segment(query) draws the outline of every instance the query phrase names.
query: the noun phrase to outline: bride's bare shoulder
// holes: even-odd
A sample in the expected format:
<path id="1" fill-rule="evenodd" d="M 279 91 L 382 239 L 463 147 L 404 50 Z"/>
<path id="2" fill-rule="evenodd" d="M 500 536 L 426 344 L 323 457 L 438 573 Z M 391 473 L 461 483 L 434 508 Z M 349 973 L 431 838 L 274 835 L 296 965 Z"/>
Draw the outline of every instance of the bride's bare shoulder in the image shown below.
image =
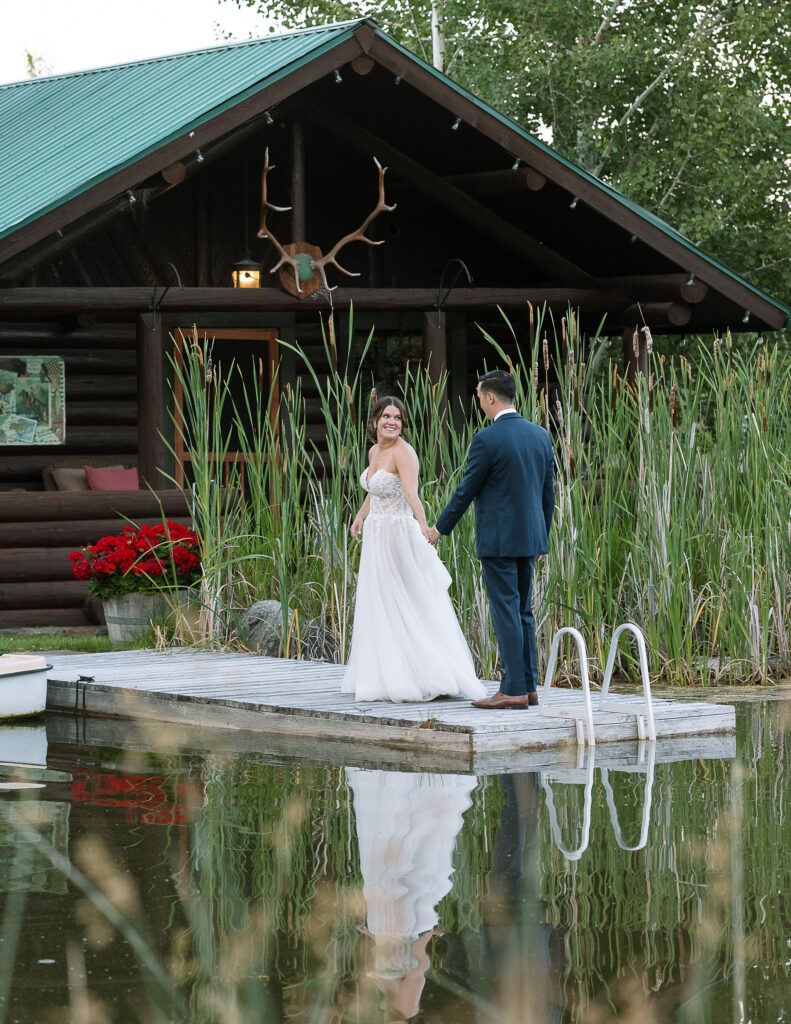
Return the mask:
<path id="1" fill-rule="evenodd" d="M 402 438 L 400 438 L 394 453 L 397 460 L 401 458 L 419 463 L 417 454 L 412 446 L 407 441 Z"/>

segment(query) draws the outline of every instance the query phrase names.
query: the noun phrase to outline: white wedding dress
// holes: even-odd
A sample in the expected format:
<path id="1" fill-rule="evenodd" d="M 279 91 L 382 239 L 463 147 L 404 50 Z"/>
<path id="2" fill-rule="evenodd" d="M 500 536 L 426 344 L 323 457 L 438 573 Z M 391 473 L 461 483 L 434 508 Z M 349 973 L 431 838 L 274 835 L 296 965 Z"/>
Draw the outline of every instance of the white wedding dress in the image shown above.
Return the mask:
<path id="1" fill-rule="evenodd" d="M 367 468 L 361 478 L 362 487 L 370 493 L 370 511 L 365 521 L 356 597 L 351 650 L 341 691 L 354 694 L 357 700 L 428 701 L 443 695 L 481 700 L 488 693 L 475 674 L 473 661 L 448 594 L 451 578 L 435 549 L 425 539 L 405 497 L 400 476 L 381 469 L 374 472 L 369 481 Z"/>

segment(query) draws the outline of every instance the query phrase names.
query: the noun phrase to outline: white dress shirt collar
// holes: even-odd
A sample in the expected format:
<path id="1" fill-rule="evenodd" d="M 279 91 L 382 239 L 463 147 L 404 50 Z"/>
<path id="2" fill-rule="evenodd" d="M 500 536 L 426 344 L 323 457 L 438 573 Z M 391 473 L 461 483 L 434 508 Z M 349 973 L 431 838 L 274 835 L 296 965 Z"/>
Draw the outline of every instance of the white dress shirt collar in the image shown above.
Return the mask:
<path id="1" fill-rule="evenodd" d="M 500 417 L 511 414 L 516 414 L 517 412 L 515 408 L 511 407 L 502 410 L 495 415 L 493 422 L 496 422 Z"/>

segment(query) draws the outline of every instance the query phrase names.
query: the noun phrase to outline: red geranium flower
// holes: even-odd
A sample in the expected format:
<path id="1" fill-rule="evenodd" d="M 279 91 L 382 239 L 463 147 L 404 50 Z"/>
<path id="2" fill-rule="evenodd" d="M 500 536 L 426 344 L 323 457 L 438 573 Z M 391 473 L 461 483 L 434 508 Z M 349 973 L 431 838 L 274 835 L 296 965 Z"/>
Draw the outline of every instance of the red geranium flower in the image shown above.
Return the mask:
<path id="1" fill-rule="evenodd" d="M 75 578 L 90 581 L 90 592 L 101 598 L 117 596 L 127 591 L 157 591 L 169 585 L 182 587 L 197 582 L 201 574 L 198 537 L 191 529 L 171 521 L 137 527 L 128 524 L 115 536 L 111 535 L 103 537 L 79 551 L 71 552 L 69 556 Z"/>

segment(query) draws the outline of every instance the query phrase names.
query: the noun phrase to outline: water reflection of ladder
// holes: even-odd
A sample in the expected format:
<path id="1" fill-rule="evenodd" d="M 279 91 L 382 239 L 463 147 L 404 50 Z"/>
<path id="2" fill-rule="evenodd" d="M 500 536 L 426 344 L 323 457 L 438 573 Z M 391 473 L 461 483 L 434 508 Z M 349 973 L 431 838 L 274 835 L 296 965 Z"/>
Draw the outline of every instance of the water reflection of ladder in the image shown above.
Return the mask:
<path id="1" fill-rule="evenodd" d="M 590 840 L 592 800 L 596 751 L 592 746 L 586 753 L 580 748 L 576 767 L 566 766 L 541 770 L 539 775 L 541 784 L 544 790 L 551 831 L 556 847 L 567 860 L 579 860 L 587 848 Z M 619 759 L 600 769 L 616 843 L 625 851 L 639 851 L 647 845 L 652 799 L 656 751 L 656 743 L 639 740 L 636 764 L 625 764 Z M 645 774 L 640 836 L 637 845 L 625 844 L 609 775 L 611 771 L 616 772 Z M 584 785 L 583 806 L 583 816 L 580 842 L 576 848 L 570 850 L 563 841 L 557 814 L 553 785 Z"/>
<path id="2" fill-rule="evenodd" d="M 583 635 L 574 627 L 561 627 L 553 638 L 542 690 L 542 703 L 547 714 L 574 718 L 576 724 L 577 742 L 582 746 L 586 741 L 592 748 L 595 744 L 593 710 L 588 669 L 588 657 L 586 644 Z M 597 711 L 606 711 L 610 688 L 620 637 L 628 631 L 636 637 L 643 690 L 643 699 L 619 696 L 620 707 L 611 709 L 615 713 L 635 716 L 638 739 L 656 741 L 656 733 L 644 635 L 634 623 L 623 623 L 616 628 L 609 649 Z M 579 691 L 571 691 L 571 696 L 564 695 L 559 701 L 549 698 L 558 658 L 560 642 L 565 635 L 570 635 L 576 644 L 579 661 L 582 689 L 580 698 Z M 636 699 L 641 712 L 633 711 Z"/>

